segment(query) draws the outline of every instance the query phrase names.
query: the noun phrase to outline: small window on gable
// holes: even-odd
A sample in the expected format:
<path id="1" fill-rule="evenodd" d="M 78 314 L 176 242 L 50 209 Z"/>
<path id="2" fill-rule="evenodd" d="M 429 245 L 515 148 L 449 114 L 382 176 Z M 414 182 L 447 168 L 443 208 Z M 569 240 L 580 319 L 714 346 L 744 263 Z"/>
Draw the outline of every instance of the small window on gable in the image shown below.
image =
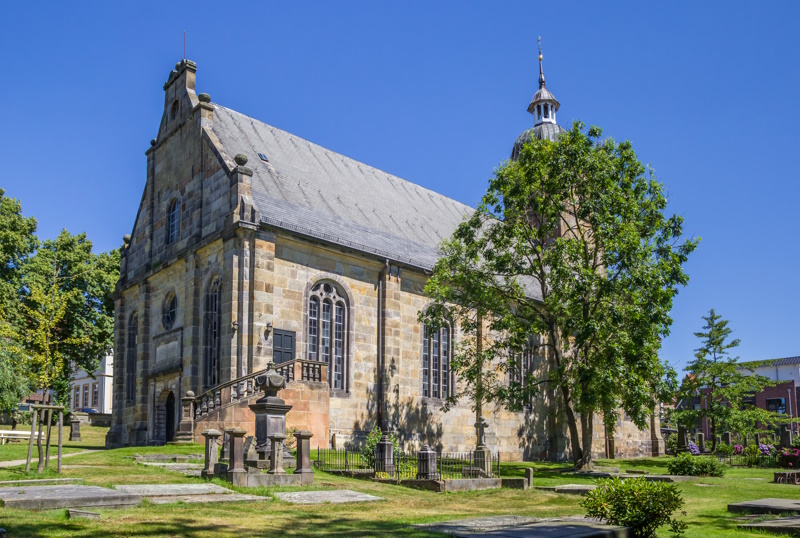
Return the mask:
<path id="1" fill-rule="evenodd" d="M 166 241 L 167 244 L 172 244 L 178 241 L 179 237 L 179 205 L 177 199 L 172 199 L 168 208 L 167 218 Z"/>
<path id="2" fill-rule="evenodd" d="M 170 120 L 175 120 L 178 114 L 179 108 L 179 101 L 175 100 L 172 104 L 170 112 Z"/>

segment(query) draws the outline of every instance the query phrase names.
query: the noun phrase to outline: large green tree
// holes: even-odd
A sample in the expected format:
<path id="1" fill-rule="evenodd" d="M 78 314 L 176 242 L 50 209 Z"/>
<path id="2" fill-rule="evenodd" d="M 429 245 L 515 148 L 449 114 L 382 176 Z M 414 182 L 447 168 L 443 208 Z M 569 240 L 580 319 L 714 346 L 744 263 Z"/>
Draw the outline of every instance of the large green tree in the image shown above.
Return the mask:
<path id="1" fill-rule="evenodd" d="M 56 239 L 43 241 L 35 254 L 29 258 L 24 268 L 23 298 L 28 334 L 26 349 L 34 360 L 31 373 L 48 388 L 55 389 L 60 401 L 66 401 L 66 390 L 75 368 L 81 368 L 90 373 L 94 372 L 103 356 L 113 347 L 113 290 L 119 275 L 119 250 L 97 254 L 92 253 L 92 245 L 85 233 L 73 235 L 63 230 Z M 64 368 L 57 366 L 63 361 Z"/>
<path id="2" fill-rule="evenodd" d="M 35 218 L 23 216 L 20 202 L 5 195 L 5 191 L 0 188 L 0 411 L 11 411 L 30 392 L 30 388 L 18 326 L 20 319 L 20 313 L 18 296 L 23 278 L 23 268 L 28 258 L 35 250 L 38 243 L 35 233 L 37 225 Z"/>
<path id="3" fill-rule="evenodd" d="M 746 436 L 754 431 L 757 425 L 770 426 L 783 422 L 786 417 L 757 407 L 745 398 L 762 391 L 766 386 L 774 386 L 775 382 L 766 377 L 756 374 L 754 369 L 762 363 L 739 364 L 738 358 L 730 355 L 731 350 L 739 346 L 740 339 L 730 339 L 732 332 L 728 320 L 723 319 L 712 307 L 707 316 L 701 318 L 706 322 L 702 330 L 693 334 L 701 340 L 701 345 L 695 352 L 695 358 L 685 368 L 687 374 L 679 388 L 679 399 L 687 404 L 674 411 L 675 419 L 679 423 L 692 428 L 702 418 L 708 419 L 713 453 L 716 448 L 717 433 L 723 428 L 735 431 Z M 700 401 L 699 408 L 695 409 L 692 403 L 696 396 Z"/>
<path id="4" fill-rule="evenodd" d="M 495 353 L 460 351 L 454 359 L 458 374 L 473 369 L 471 387 L 460 387 L 474 393 L 499 369 L 517 368 L 518 353 L 533 334 L 542 336 L 541 351 L 552 365 L 544 381 L 558 392 L 570 435 L 573 460 L 577 468 L 590 467 L 595 413 L 600 413 L 612 425 L 621 408 L 640 427 L 645 427 L 660 395 L 668 368 L 658 357 L 661 338 L 669 333 L 671 305 L 678 288 L 689 281 L 682 268 L 698 241 L 684 239 L 682 217 L 666 215 L 664 188 L 637 158 L 629 142 L 600 141 L 601 130 L 576 123 L 555 142 L 534 140 L 524 146 L 517 160 L 500 165 L 479 207 L 442 246 L 442 254 L 426 287 L 434 303 L 430 320 L 460 306 L 480 312 Z M 478 398 L 512 404 L 524 390 L 524 381 L 512 381 L 506 391 L 479 391 Z"/>

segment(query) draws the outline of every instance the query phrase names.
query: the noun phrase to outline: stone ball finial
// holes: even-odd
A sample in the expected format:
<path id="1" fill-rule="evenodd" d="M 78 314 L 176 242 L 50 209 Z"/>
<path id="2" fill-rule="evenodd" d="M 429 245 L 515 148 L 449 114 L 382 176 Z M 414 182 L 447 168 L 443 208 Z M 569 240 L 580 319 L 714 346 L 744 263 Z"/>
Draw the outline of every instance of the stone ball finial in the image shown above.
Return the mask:
<path id="1" fill-rule="evenodd" d="M 195 397 L 195 393 L 192 391 L 190 390 L 186 392 L 186 397 L 193 398 Z"/>
<path id="2" fill-rule="evenodd" d="M 211 96 L 207 93 L 200 93 L 198 96 L 199 101 L 205 103 L 210 103 L 211 101 Z"/>
<path id="3" fill-rule="evenodd" d="M 242 154 L 237 154 L 234 158 L 235 163 L 240 166 L 244 166 L 248 161 L 248 157 L 246 155 Z"/>
<path id="4" fill-rule="evenodd" d="M 125 234 L 123 237 L 123 242 L 125 246 L 128 246 L 130 244 L 131 240 L 131 235 L 129 234 Z"/>
<path id="5" fill-rule="evenodd" d="M 156 138 L 152 138 L 150 142 L 151 146 L 155 146 L 157 142 L 157 139 Z"/>

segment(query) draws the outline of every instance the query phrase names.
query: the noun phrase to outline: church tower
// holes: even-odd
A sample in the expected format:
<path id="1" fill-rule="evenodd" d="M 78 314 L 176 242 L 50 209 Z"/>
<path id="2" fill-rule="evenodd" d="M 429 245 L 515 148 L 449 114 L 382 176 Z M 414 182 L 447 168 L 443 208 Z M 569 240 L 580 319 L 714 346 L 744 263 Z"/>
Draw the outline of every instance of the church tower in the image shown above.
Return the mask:
<path id="1" fill-rule="evenodd" d="M 556 122 L 556 113 L 561 105 L 553 94 L 546 88 L 545 77 L 543 71 L 543 57 L 541 47 L 541 36 L 538 40 L 539 47 L 538 51 L 539 69 L 539 88 L 528 106 L 527 111 L 534 116 L 534 127 L 523 132 L 517 139 L 512 150 L 511 159 L 516 161 L 524 144 L 534 139 L 555 141 L 563 130 Z"/>

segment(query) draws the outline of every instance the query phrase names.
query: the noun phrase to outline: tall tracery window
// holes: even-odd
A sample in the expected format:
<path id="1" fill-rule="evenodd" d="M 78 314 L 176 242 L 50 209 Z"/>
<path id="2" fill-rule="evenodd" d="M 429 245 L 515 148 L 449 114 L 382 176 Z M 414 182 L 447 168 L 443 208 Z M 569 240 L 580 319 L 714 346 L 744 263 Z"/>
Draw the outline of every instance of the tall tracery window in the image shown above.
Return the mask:
<path id="1" fill-rule="evenodd" d="M 168 209 L 167 216 L 166 239 L 167 244 L 172 244 L 178 241 L 179 237 L 179 204 L 177 199 L 173 199 L 170 203 Z"/>
<path id="2" fill-rule="evenodd" d="M 422 371 L 423 383 L 422 392 L 424 397 L 440 399 L 445 399 L 450 396 L 452 389 L 452 374 L 450 368 L 450 361 L 452 346 L 452 331 L 450 325 L 444 325 L 435 331 L 428 325 L 424 325 L 423 330 Z"/>
<path id="3" fill-rule="evenodd" d="M 221 362 L 220 364 L 221 344 L 221 283 L 219 278 L 215 278 L 210 284 L 206 291 L 204 301 L 203 330 L 203 354 L 204 358 L 203 383 L 205 388 L 213 387 L 220 382 Z"/>
<path id="4" fill-rule="evenodd" d="M 315 285 L 312 289 L 308 305 L 308 360 L 320 361 L 328 364 L 329 382 L 333 389 L 347 390 L 347 363 L 345 359 L 347 348 L 346 336 L 347 332 L 347 305 L 343 294 L 331 283 L 323 282 Z"/>
<path id="5" fill-rule="evenodd" d="M 125 393 L 127 402 L 132 402 L 135 400 L 136 388 L 136 368 L 137 352 L 138 330 L 138 317 L 137 313 L 133 313 L 129 318 L 127 332 L 127 344 L 125 362 Z"/>
<path id="6" fill-rule="evenodd" d="M 508 371 L 509 377 L 509 382 L 519 382 L 523 389 L 528 386 L 530 376 L 534 374 L 535 353 L 538 346 L 538 339 L 532 336 L 519 356 L 516 364 Z M 526 402 L 525 405 L 529 407 L 532 405 L 532 402 Z"/>

